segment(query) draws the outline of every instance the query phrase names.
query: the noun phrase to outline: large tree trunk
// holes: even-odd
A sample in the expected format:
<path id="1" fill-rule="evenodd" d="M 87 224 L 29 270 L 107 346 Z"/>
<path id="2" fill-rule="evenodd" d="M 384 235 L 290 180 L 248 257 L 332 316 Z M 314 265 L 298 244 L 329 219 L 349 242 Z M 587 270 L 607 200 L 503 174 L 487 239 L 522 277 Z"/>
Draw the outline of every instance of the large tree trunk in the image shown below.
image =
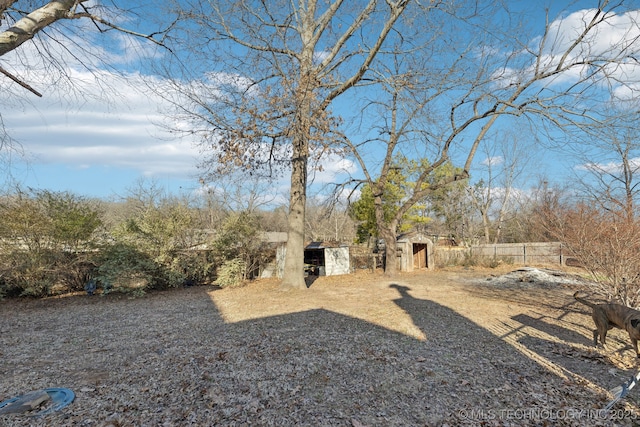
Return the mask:
<path id="1" fill-rule="evenodd" d="M 395 223 L 392 227 L 382 227 L 379 229 L 381 236 L 385 241 L 385 254 L 384 275 L 390 278 L 397 276 L 398 272 L 397 257 L 397 237 L 395 231 Z"/>
<path id="2" fill-rule="evenodd" d="M 304 276 L 304 241 L 307 180 L 307 170 L 311 136 L 312 123 L 314 112 L 312 104 L 318 85 L 318 81 L 313 68 L 313 59 L 315 51 L 314 32 L 317 24 L 314 19 L 316 2 L 309 2 L 307 12 L 302 14 L 300 34 L 303 48 L 299 57 L 300 61 L 300 76 L 295 88 L 295 114 L 290 135 L 292 140 L 292 164 L 288 226 L 288 237 L 283 276 L 281 286 L 285 288 L 306 289 L 306 284 Z"/>
<path id="3" fill-rule="evenodd" d="M 301 64 L 301 73 L 300 82 L 296 95 L 296 115 L 293 122 L 292 135 L 292 164 L 288 226 L 288 237 L 283 274 L 282 287 L 286 288 L 305 289 L 306 285 L 304 274 L 304 239 L 307 181 L 307 170 L 311 127 L 313 88 L 312 84 L 315 80 L 311 71 L 313 54 L 313 48 L 309 43 L 303 55 L 304 59 Z"/>
<path id="4" fill-rule="evenodd" d="M 397 275 L 396 244 L 397 237 L 396 235 L 398 222 L 397 219 L 393 219 L 387 222 L 385 218 L 384 206 L 382 196 L 384 192 L 374 187 L 374 209 L 377 227 L 380 234 L 380 238 L 384 239 L 385 243 L 385 251 L 384 276 L 393 277 Z M 384 187 L 384 183 L 378 183 L 378 186 Z"/>
<path id="5" fill-rule="evenodd" d="M 294 150 L 292 164 L 291 180 L 290 201 L 288 221 L 288 237 L 285 257 L 282 286 L 286 288 L 292 288 L 303 289 L 307 287 L 304 278 L 304 236 L 307 180 L 307 156 L 304 152 L 309 150 L 307 140 L 294 142 Z"/>

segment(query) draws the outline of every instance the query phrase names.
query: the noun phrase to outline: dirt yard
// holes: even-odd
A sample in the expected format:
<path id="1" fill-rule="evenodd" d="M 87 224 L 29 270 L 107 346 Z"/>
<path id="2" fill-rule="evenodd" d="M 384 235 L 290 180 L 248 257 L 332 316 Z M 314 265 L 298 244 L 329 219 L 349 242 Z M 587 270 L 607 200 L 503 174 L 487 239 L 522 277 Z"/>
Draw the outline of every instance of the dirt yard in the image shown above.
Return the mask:
<path id="1" fill-rule="evenodd" d="M 453 269 L 407 274 L 394 281 L 369 273 L 316 279 L 306 291 L 282 291 L 275 281 L 259 281 L 241 289 L 189 288 L 151 294 L 141 298 L 78 295 L 38 300 L 0 302 L 0 402 L 36 390 L 59 387 L 74 391 L 75 401 L 56 412 L 37 418 L 23 414 L 0 416 L 0 426 L 242 426 L 246 425 L 309 426 L 453 426 L 638 425 L 640 385 L 608 412 L 601 411 L 612 398 L 608 391 L 634 375 L 637 363 L 624 332 L 612 330 L 607 350 L 592 347 L 590 310 L 574 301 L 571 294 L 583 286 L 575 277 L 544 269 Z"/>

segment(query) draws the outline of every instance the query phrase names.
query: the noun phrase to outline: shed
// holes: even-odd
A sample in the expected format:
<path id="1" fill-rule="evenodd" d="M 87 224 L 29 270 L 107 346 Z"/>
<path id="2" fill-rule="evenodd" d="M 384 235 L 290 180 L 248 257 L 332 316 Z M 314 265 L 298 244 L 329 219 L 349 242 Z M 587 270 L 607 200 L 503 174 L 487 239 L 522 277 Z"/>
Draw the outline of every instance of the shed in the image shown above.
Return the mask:
<path id="1" fill-rule="evenodd" d="M 304 248 L 304 259 L 305 267 L 310 275 L 328 276 L 346 274 L 350 274 L 350 267 L 349 246 L 331 242 L 311 242 Z"/>
<path id="2" fill-rule="evenodd" d="M 304 256 L 305 272 L 311 275 L 324 276 L 347 274 L 351 273 L 350 262 L 350 252 L 348 246 L 329 242 L 312 242 L 304 248 Z M 277 246 L 275 263 L 268 268 L 264 270 L 262 277 L 271 277 L 274 273 L 277 277 L 282 278 L 284 273 L 284 261 L 286 253 L 286 242 Z"/>
<path id="3" fill-rule="evenodd" d="M 435 266 L 434 251 L 434 245 L 432 240 L 422 233 L 414 232 L 399 235 L 396 242 L 398 267 L 400 271 L 409 272 L 420 269 L 433 269 Z"/>

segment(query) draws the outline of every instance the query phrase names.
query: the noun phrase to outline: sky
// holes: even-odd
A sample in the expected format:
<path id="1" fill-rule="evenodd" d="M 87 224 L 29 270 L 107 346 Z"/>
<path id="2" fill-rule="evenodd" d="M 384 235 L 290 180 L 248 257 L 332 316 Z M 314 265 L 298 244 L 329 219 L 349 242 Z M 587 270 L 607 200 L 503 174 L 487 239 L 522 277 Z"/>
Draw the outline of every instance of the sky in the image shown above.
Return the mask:
<path id="1" fill-rule="evenodd" d="M 10 179 L 22 186 L 55 191 L 68 191 L 82 196 L 106 198 L 123 196 L 141 180 L 153 181 L 170 193 L 198 191 L 200 187 L 198 163 L 202 157 L 193 140 L 175 138 L 158 125 L 166 122 L 167 117 L 162 114 L 166 101 L 148 91 L 144 91 L 145 85 L 139 75 L 133 72 L 125 80 L 106 69 L 98 70 L 102 84 L 96 85 L 96 75 L 78 68 L 69 70 L 77 88 L 57 87 L 42 65 L 30 66 L 26 79 L 44 95 L 41 99 L 14 85 L 10 89 L 12 96 L 0 101 L 0 111 L 6 130 L 18 144 L 23 153 L 11 152 Z M 133 63 L 158 54 L 156 48 L 142 43 L 136 45 L 118 39 L 118 35 L 110 35 L 109 43 L 120 48 L 121 54 L 110 59 L 113 67 L 134 69 Z M 351 173 L 358 173 L 353 162 L 337 158 L 324 163 L 325 169 L 314 176 L 314 184 L 320 186 L 324 183 L 337 181 Z M 2 59 L 18 72 L 25 58 L 37 56 L 30 45 L 24 44 L 19 53 L 5 55 Z M 546 166 L 539 166 L 535 172 L 561 177 L 566 171 L 566 165 L 546 162 Z M 284 204 L 289 182 L 286 177 L 272 187 L 272 191 Z M 9 83 L 0 75 L 0 93 L 6 93 Z M 488 159 L 479 155 L 476 162 L 499 162 L 498 158 Z M 68 52 L 60 51 L 59 56 L 72 63 Z M 76 37 L 82 37 L 81 30 Z"/>
<path id="2" fill-rule="evenodd" d="M 155 124 L 162 122 L 163 118 L 159 112 L 153 98 L 142 96 L 121 83 L 122 95 L 108 103 L 97 100 L 81 100 L 77 105 L 67 105 L 49 97 L 31 100 L 32 105 L 2 113 L 9 134 L 26 150 L 23 157 L 14 156 L 13 166 L 13 177 L 25 186 L 61 191 L 68 191 L 92 197 L 107 197 L 111 195 L 122 195 L 140 179 L 156 180 L 170 192 L 194 187 L 197 183 L 197 172 L 194 168 L 198 153 L 189 141 L 173 139 Z"/>
<path id="3" fill-rule="evenodd" d="M 203 171 L 197 167 L 203 156 L 192 139 L 172 136 L 161 125 L 168 120 L 164 113 L 169 107 L 165 100 L 145 89 L 145 84 L 139 75 L 133 74 L 124 79 L 106 72 L 101 78 L 110 91 L 103 100 L 78 94 L 62 101 L 55 96 L 36 97 L 25 91 L 23 96 L 31 98 L 27 101 L 1 111 L 7 133 L 17 142 L 21 152 L 13 151 L 11 157 L 10 182 L 26 187 L 56 191 L 68 191 L 78 195 L 108 199 L 126 196 L 139 185 L 155 185 L 170 194 L 190 193 L 202 191 L 200 180 Z M 336 158 L 328 162 L 323 171 L 312 174 L 313 182 L 318 185 L 337 180 L 336 176 L 353 167 L 350 161 Z M 271 198 L 281 204 L 287 201 L 288 178 L 285 176 L 271 187 Z M 81 85 L 92 80 L 88 74 L 73 79 Z M 94 89 L 87 87 L 89 93 Z"/>

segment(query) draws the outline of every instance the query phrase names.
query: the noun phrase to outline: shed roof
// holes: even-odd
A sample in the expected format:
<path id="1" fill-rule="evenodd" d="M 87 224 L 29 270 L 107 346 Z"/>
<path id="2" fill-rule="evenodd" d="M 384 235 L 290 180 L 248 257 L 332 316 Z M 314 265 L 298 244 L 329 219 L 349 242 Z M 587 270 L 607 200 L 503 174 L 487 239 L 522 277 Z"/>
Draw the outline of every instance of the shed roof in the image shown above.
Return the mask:
<path id="1" fill-rule="evenodd" d="M 349 245 L 342 244 L 338 242 L 332 241 L 312 241 L 305 246 L 305 249 L 318 249 L 333 248 L 346 247 Z"/>
<path id="2" fill-rule="evenodd" d="M 412 232 L 403 233 L 397 236 L 397 242 L 407 242 L 411 241 L 414 242 L 431 241 L 431 238 L 427 235 L 423 233 L 414 231 L 410 231 Z"/>

